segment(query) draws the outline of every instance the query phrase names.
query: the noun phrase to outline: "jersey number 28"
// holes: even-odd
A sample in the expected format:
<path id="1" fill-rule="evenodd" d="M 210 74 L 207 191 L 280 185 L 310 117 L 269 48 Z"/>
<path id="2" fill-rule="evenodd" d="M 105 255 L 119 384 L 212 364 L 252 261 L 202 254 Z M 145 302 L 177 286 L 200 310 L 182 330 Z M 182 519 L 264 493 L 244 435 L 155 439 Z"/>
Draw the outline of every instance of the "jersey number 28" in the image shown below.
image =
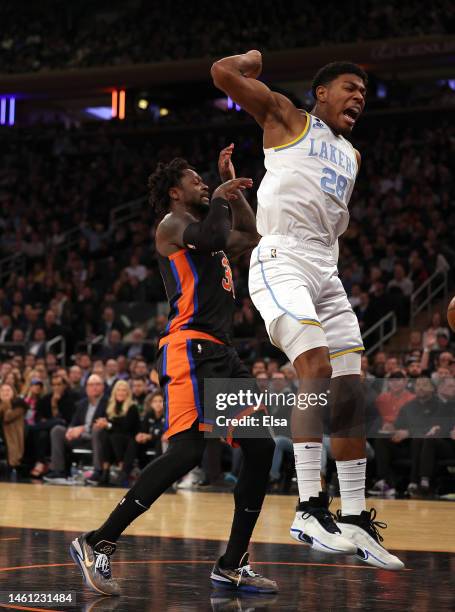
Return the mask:
<path id="1" fill-rule="evenodd" d="M 345 176 L 337 174 L 332 168 L 324 167 L 322 171 L 324 175 L 321 179 L 321 189 L 325 192 L 334 195 L 335 193 L 340 200 L 344 200 L 346 189 L 348 182 Z"/>

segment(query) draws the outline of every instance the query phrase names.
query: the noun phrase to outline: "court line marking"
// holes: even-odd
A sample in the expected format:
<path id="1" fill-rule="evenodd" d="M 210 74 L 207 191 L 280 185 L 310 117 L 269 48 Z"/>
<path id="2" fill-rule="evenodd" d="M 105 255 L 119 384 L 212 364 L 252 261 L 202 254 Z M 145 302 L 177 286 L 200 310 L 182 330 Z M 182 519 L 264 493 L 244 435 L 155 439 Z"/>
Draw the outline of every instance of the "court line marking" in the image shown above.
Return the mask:
<path id="1" fill-rule="evenodd" d="M 383 569 L 367 565 L 336 564 L 303 562 L 269 561 L 254 561 L 254 565 L 273 565 L 296 566 L 327 567 L 367 570 L 380 570 Z M 181 560 L 136 560 L 112 561 L 113 565 L 144 564 L 176 564 L 180 565 L 185 564 L 200 564 L 213 565 L 213 561 L 205 560 Z M 71 561 L 66 563 L 44 564 L 8 567 L 0 568 L 0 572 L 4 572 L 25 569 L 35 569 L 57 567 L 70 567 L 75 565 Z M 406 568 L 400 571 L 412 571 L 412 569 Z"/>

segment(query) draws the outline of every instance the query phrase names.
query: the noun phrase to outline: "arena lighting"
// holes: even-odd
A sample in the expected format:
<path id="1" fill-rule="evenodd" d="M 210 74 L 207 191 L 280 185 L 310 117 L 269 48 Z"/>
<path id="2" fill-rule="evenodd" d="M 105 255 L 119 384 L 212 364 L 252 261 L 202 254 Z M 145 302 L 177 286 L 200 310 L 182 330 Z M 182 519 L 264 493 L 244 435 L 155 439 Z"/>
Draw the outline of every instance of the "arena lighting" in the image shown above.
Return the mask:
<path id="1" fill-rule="evenodd" d="M 1 98 L 0 103 L 0 125 L 5 125 L 6 121 L 6 103 L 7 99 L 5 98 Z"/>
<path id="2" fill-rule="evenodd" d="M 104 120 L 110 120 L 112 117 L 112 110 L 109 106 L 101 107 L 86 107 L 85 112 L 99 119 Z"/>
<path id="3" fill-rule="evenodd" d="M 162 117 L 169 115 L 169 110 L 167 108 L 162 107 L 159 111 L 159 115 Z"/>
<path id="4" fill-rule="evenodd" d="M 143 110 L 145 110 L 148 108 L 149 102 L 145 98 L 141 98 L 138 102 L 138 107 Z"/>
<path id="5" fill-rule="evenodd" d="M 118 97 L 118 93 L 117 89 L 112 91 L 111 100 L 111 106 L 112 108 L 111 113 L 111 117 L 113 118 L 117 117 Z"/>
<path id="6" fill-rule="evenodd" d="M 229 97 L 227 97 L 227 108 L 230 110 L 235 108 L 236 111 L 240 111 L 241 109 L 241 107 L 237 104 Z"/>
<path id="7" fill-rule="evenodd" d="M 16 98 L 12 97 L 9 100 L 9 117 L 8 122 L 10 126 L 14 125 L 15 121 L 15 99 Z"/>
<path id="8" fill-rule="evenodd" d="M 120 90 L 119 95 L 119 100 L 118 117 L 121 121 L 125 119 L 125 101 L 126 97 L 125 90 Z"/>

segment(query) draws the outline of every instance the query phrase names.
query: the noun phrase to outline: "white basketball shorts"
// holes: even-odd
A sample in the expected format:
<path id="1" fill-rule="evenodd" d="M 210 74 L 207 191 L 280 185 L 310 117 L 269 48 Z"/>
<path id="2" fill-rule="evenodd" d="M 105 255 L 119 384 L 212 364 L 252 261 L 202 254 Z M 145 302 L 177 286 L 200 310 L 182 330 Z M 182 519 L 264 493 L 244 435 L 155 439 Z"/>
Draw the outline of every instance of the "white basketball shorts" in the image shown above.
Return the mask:
<path id="1" fill-rule="evenodd" d="M 360 353 L 364 349 L 357 318 L 353 311 L 338 275 L 337 264 L 332 250 L 316 243 L 303 243 L 292 237 L 271 235 L 262 238 L 251 254 L 249 281 L 249 289 L 252 300 L 264 320 L 271 342 L 285 352 L 291 363 L 301 353 L 316 347 L 327 346 L 332 359 L 352 353 Z M 298 341 L 292 340 L 289 333 L 285 333 L 283 325 L 276 325 L 276 321 L 284 315 L 294 321 L 301 327 L 291 326 L 298 331 Z"/>

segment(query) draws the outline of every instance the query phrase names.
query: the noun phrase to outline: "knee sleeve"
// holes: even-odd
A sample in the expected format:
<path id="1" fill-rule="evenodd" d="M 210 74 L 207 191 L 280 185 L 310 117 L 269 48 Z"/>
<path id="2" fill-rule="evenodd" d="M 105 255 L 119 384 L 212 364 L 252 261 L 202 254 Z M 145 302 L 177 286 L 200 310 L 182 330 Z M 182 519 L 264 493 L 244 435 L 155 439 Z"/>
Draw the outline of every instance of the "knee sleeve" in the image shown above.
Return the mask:
<path id="1" fill-rule="evenodd" d="M 347 375 L 360 375 L 361 371 L 361 352 L 353 352 L 331 359 L 332 373 L 332 378 Z"/>

